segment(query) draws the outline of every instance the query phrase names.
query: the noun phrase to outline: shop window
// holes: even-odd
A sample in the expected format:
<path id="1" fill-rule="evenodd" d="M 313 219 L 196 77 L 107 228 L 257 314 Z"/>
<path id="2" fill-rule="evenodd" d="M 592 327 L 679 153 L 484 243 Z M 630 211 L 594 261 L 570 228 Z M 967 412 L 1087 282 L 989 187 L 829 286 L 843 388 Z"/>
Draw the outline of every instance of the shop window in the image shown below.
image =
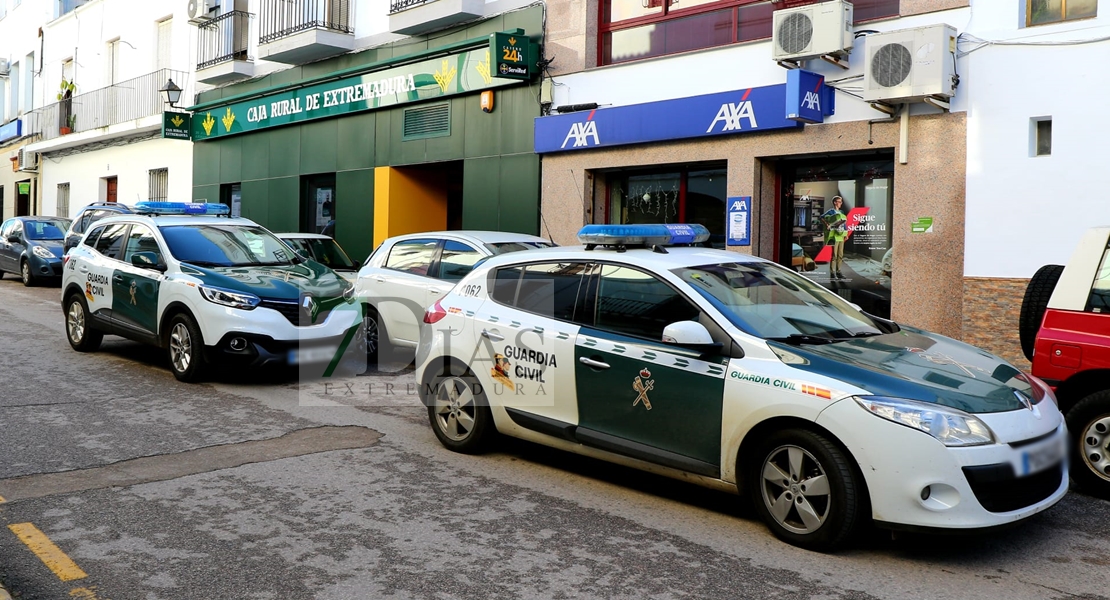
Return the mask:
<path id="1" fill-rule="evenodd" d="M 779 251 L 779 261 L 863 308 L 866 312 L 889 319 L 893 271 L 896 265 L 893 250 L 893 158 L 861 159 L 851 158 L 790 163 L 780 173 L 782 186 L 787 191 L 780 212 L 783 217 L 780 239 L 787 245 Z"/>
<path id="2" fill-rule="evenodd" d="M 706 226 L 710 232 L 712 245 L 724 248 L 726 200 L 726 169 L 722 166 L 658 171 L 637 171 L 611 174 L 609 178 L 609 199 L 606 221 L 611 224 L 686 223 L 697 223 Z"/>
<path id="3" fill-rule="evenodd" d="M 770 38 L 772 34 L 772 15 L 775 9 L 785 6 L 761 0 L 601 0 L 600 47 L 602 64 L 611 64 L 724 45 Z M 855 0 L 853 4 L 855 23 L 899 15 L 899 0 Z M 787 6 L 798 6 L 815 2 L 807 0 L 796 0 Z"/>
<path id="4" fill-rule="evenodd" d="M 300 231 L 307 233 L 317 233 L 325 235 L 334 236 L 336 217 L 336 182 L 334 174 L 321 174 L 302 177 L 302 214 Z"/>
<path id="5" fill-rule="evenodd" d="M 1047 156 L 1051 155 L 1052 138 L 1052 121 L 1051 117 L 1041 117 L 1031 119 L 1030 136 L 1030 155 L 1035 157 L 1038 156 Z"/>
<path id="6" fill-rule="evenodd" d="M 56 216 L 68 218 L 69 212 L 70 183 L 60 183 L 57 187 Z"/>
<path id="7" fill-rule="evenodd" d="M 151 201 L 166 201 L 168 198 L 168 168 L 148 170 L 148 199 Z"/>
<path id="8" fill-rule="evenodd" d="M 1026 26 L 1032 26 L 1055 23 L 1072 20 L 1097 17 L 1098 0 L 1026 0 Z"/>

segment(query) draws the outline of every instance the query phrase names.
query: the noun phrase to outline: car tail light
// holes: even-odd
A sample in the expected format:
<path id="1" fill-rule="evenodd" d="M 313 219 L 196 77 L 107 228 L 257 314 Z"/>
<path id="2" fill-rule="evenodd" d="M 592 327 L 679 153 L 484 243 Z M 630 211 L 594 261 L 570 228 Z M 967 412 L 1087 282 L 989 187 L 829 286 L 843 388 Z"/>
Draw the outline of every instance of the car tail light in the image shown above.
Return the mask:
<path id="1" fill-rule="evenodd" d="M 433 324 L 441 320 L 447 316 L 447 312 L 442 307 L 438 299 L 433 305 L 426 310 L 422 321 L 427 324 Z"/>
<path id="2" fill-rule="evenodd" d="M 68 262 L 68 261 L 70 258 L 68 254 L 69 253 L 67 253 L 63 255 L 63 268 Z"/>

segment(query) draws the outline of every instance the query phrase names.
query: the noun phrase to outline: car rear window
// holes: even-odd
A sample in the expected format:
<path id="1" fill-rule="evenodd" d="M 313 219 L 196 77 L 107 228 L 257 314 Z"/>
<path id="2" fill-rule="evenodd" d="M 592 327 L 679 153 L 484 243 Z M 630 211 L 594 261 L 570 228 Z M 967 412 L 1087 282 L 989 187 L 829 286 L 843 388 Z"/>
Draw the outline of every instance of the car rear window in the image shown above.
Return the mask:
<path id="1" fill-rule="evenodd" d="M 1110 245 L 1105 252 L 1098 270 L 1095 277 L 1086 310 L 1089 312 L 1101 313 L 1110 312 Z"/>

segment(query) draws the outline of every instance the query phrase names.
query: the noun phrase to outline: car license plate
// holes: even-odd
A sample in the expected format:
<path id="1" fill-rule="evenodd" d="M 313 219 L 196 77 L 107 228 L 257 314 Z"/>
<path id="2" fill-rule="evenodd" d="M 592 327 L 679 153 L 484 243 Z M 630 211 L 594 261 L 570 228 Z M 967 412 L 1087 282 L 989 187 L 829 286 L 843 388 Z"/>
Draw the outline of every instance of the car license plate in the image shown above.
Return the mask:
<path id="1" fill-rule="evenodd" d="M 1063 459 L 1066 449 L 1065 442 L 1066 436 L 1054 435 L 1052 438 L 1039 445 L 1022 452 L 1020 464 L 1018 470 L 1018 476 L 1022 477 L 1031 475 L 1056 465 Z"/>
<path id="2" fill-rule="evenodd" d="M 321 347 L 317 348 L 302 348 L 291 350 L 288 356 L 288 362 L 293 365 L 307 363 L 327 362 L 332 360 L 336 354 L 337 348 L 333 347 Z"/>

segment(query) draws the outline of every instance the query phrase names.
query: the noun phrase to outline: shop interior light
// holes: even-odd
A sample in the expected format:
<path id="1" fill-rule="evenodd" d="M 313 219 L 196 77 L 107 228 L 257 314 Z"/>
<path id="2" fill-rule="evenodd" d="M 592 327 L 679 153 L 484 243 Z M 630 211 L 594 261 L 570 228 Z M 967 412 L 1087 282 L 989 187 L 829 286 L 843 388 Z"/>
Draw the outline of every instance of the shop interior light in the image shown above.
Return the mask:
<path id="1" fill-rule="evenodd" d="M 587 225 L 578 232 L 578 242 L 591 246 L 599 245 L 606 246 L 639 246 L 689 244 L 704 242 L 709 239 L 710 233 L 705 226 L 698 224 L 642 224 L 638 225 Z"/>
<path id="2" fill-rule="evenodd" d="M 198 215 L 221 216 L 230 214 L 230 209 L 227 205 L 215 203 L 195 203 L 152 201 L 145 201 L 136 203 L 135 209 L 137 213 L 144 214 L 173 215 Z"/>

